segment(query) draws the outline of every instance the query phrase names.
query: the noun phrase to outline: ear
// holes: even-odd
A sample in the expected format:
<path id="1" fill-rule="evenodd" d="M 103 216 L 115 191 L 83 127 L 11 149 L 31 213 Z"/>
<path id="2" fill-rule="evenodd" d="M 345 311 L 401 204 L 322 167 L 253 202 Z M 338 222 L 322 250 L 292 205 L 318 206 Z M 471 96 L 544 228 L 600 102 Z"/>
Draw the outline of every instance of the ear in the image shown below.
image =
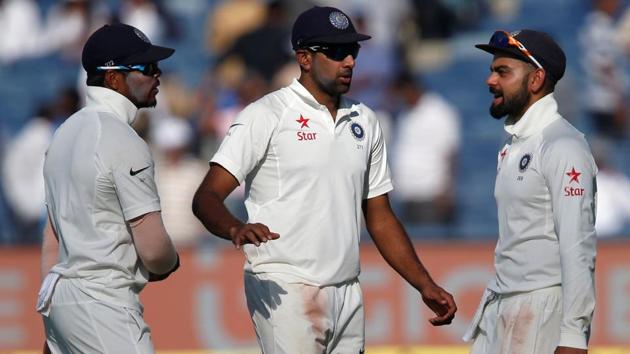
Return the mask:
<path id="1" fill-rule="evenodd" d="M 546 76 L 546 72 L 542 69 L 537 68 L 532 74 L 530 77 L 530 90 L 535 94 L 539 93 L 543 90 L 545 86 Z"/>
<path id="2" fill-rule="evenodd" d="M 296 58 L 296 59 L 302 70 L 307 72 L 310 71 L 313 57 L 311 52 L 307 50 L 297 50 L 295 54 Z"/>
<path id="3" fill-rule="evenodd" d="M 108 88 L 118 92 L 121 86 L 122 74 L 121 76 L 118 72 L 111 70 L 105 71 L 104 86 Z"/>

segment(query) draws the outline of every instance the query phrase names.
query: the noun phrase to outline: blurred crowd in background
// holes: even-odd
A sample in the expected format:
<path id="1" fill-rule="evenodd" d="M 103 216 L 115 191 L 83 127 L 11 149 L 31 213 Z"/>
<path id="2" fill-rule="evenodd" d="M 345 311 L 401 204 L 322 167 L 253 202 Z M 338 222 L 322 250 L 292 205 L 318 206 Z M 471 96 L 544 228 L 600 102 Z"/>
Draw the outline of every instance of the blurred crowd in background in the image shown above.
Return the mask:
<path id="1" fill-rule="evenodd" d="M 394 185 L 393 205 L 414 239 L 496 239 L 496 211 L 493 194 L 497 152 L 506 136 L 501 123 L 488 115 L 491 97 L 485 84 L 491 57 L 474 48 L 475 43 L 486 43 L 495 30 L 539 29 L 552 34 L 567 52 L 568 69 L 555 94 L 565 117 L 587 135 L 599 165 L 597 230 L 601 237 L 630 236 L 630 37 L 630 7 L 627 0 L 328 0 L 314 1 L 264 0 L 59 0 L 0 0 L 0 245 L 39 244 L 45 215 L 42 169 L 44 154 L 56 127 L 82 106 L 86 75 L 80 65 L 81 48 L 90 33 L 106 23 L 123 22 L 139 28 L 156 44 L 176 48 L 176 54 L 161 64 L 163 71 L 157 108 L 141 110 L 133 128 L 151 144 L 156 160 L 156 175 L 166 227 L 179 247 L 213 241 L 191 212 L 192 195 L 207 171 L 209 161 L 236 114 L 247 105 L 272 90 L 285 86 L 300 73 L 289 42 L 292 23 L 298 13 L 313 5 L 336 6 L 350 15 L 359 31 L 374 36 L 362 44 L 349 95 L 375 109 L 386 135 Z M 233 212 L 245 219 L 242 187 L 228 198 Z"/>

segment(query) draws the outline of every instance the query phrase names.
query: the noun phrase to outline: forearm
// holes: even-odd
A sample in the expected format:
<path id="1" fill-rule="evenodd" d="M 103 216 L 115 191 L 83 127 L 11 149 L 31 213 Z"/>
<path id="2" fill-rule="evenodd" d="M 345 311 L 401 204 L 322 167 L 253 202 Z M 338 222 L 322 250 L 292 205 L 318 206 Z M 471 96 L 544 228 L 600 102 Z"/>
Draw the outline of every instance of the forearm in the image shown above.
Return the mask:
<path id="1" fill-rule="evenodd" d="M 389 220 L 383 220 L 368 228 L 370 234 L 379 251 L 388 264 L 406 280 L 411 285 L 420 291 L 428 285 L 435 283 L 417 255 L 414 248 L 403 227 L 397 219 L 392 218 Z"/>
<path id="2" fill-rule="evenodd" d="M 48 219 L 45 226 L 43 233 L 43 238 L 41 252 L 41 256 L 40 271 L 42 279 L 47 275 L 52 267 L 57 263 L 58 259 L 58 241 L 51 224 L 50 219 Z"/>
<path id="3" fill-rule="evenodd" d="M 222 199 L 218 195 L 211 191 L 203 191 L 199 190 L 194 196 L 192 208 L 194 214 L 211 233 L 226 240 L 232 240 L 230 231 L 243 225 L 243 222 L 233 216 L 224 204 Z"/>
<path id="4" fill-rule="evenodd" d="M 435 284 L 417 255 L 414 248 L 403 227 L 391 210 L 387 194 L 365 200 L 362 206 L 367 228 L 379 251 L 390 266 L 396 270 L 405 280 L 419 291 L 425 304 L 437 315 L 429 320 L 435 326 L 450 324 L 457 310 L 455 302 L 451 294 Z"/>
<path id="5" fill-rule="evenodd" d="M 151 273 L 160 274 L 168 273 L 174 269 L 177 263 L 178 257 L 169 235 L 167 233 L 162 220 L 160 212 L 153 212 L 144 215 L 136 220 L 130 222 L 136 250 L 143 264 Z"/>

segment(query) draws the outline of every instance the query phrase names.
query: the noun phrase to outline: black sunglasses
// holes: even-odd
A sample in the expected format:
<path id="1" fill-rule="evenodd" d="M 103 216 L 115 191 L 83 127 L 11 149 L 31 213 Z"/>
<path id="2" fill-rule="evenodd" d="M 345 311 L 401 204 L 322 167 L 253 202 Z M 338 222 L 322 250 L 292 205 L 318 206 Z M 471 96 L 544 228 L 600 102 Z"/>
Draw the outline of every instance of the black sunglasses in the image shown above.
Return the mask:
<path id="1" fill-rule="evenodd" d="M 508 48 L 512 47 L 516 48 L 532 62 L 537 68 L 543 69 L 543 67 L 534 57 L 522 43 L 509 33 L 505 31 L 499 30 L 494 33 L 490 40 L 489 44 L 495 46 L 503 48 Z"/>
<path id="2" fill-rule="evenodd" d="M 100 71 L 112 70 L 125 71 L 138 71 L 147 76 L 154 76 L 158 75 L 162 73 L 159 68 L 157 63 L 150 63 L 148 64 L 138 64 L 126 66 L 122 65 L 114 66 L 98 66 L 96 69 Z"/>
<path id="3" fill-rule="evenodd" d="M 354 59 L 358 58 L 358 54 L 361 47 L 358 43 L 353 43 L 349 44 L 327 45 L 316 45 L 305 47 L 309 50 L 313 52 L 319 52 L 323 54 L 327 57 L 333 60 L 338 61 L 343 61 L 349 54 Z"/>

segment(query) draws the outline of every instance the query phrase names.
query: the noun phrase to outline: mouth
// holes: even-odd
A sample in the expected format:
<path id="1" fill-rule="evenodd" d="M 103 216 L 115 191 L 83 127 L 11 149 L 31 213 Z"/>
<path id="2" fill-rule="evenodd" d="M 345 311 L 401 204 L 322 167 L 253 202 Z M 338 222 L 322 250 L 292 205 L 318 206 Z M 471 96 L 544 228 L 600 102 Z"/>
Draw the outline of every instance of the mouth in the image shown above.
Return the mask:
<path id="1" fill-rule="evenodd" d="M 496 96 L 495 94 L 492 104 L 495 106 L 502 104 L 504 99 L 503 100 L 503 96 Z"/>
<path id="2" fill-rule="evenodd" d="M 339 76 L 339 81 L 344 84 L 350 84 L 352 79 L 352 74 L 344 74 Z"/>
<path id="3" fill-rule="evenodd" d="M 493 98 L 492 105 L 494 106 L 502 104 L 504 100 L 503 95 L 501 92 L 491 90 L 490 92 L 493 94 Z"/>

